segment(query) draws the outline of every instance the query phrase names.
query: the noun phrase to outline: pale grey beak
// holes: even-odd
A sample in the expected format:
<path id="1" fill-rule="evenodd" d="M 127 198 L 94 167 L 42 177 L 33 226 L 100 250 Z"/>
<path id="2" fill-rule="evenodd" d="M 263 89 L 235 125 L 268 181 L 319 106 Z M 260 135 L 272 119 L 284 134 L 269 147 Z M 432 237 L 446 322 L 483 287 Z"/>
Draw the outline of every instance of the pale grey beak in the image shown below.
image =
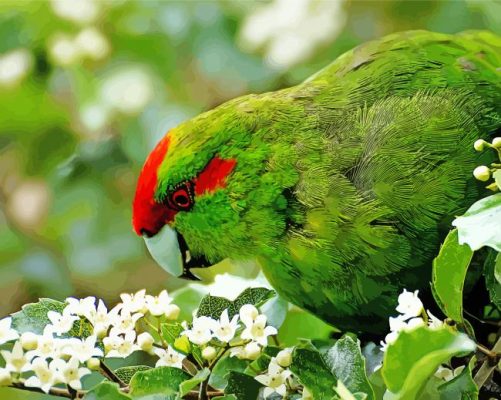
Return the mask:
<path id="1" fill-rule="evenodd" d="M 144 236 L 145 243 L 153 259 L 165 270 L 170 274 L 177 277 L 183 275 L 184 268 L 183 263 L 183 258 L 179 244 L 177 232 L 168 225 L 166 224 L 156 235 L 149 237 Z"/>

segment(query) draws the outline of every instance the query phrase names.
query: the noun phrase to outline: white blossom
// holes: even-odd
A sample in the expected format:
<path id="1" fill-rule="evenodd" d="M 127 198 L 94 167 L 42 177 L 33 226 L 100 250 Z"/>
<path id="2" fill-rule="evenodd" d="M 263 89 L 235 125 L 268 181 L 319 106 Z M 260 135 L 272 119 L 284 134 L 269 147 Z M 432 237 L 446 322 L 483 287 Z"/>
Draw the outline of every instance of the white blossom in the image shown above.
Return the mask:
<path id="1" fill-rule="evenodd" d="M 120 297 L 122 301 L 122 305 L 124 309 L 128 310 L 132 313 L 139 312 L 143 313 L 143 314 L 147 312 L 146 303 L 146 290 L 142 289 L 137 292 L 132 294 L 124 293 L 121 294 Z"/>
<path id="2" fill-rule="evenodd" d="M 103 353 L 101 349 L 96 346 L 97 339 L 95 335 L 92 335 L 84 339 L 72 338 L 65 341 L 65 344 L 62 349 L 62 352 L 77 359 L 82 363 L 85 362 L 93 357 L 102 357 Z"/>
<path id="3" fill-rule="evenodd" d="M 444 326 L 444 322 L 435 316 L 428 310 L 427 309 L 428 319 L 428 326 L 432 329 L 438 329 Z"/>
<path id="4" fill-rule="evenodd" d="M 190 341 L 191 342 L 198 345 L 203 345 L 207 343 L 211 340 L 213 335 L 211 329 L 214 325 L 215 321 L 211 318 L 204 316 L 199 317 L 194 317 L 191 329 L 186 330 L 181 333 L 187 336 Z"/>
<path id="5" fill-rule="evenodd" d="M 255 377 L 256 380 L 266 386 L 265 387 L 263 393 L 264 398 L 268 397 L 274 393 L 277 393 L 283 397 L 285 396 L 287 389 L 286 384 L 287 380 L 291 375 L 290 371 L 281 367 L 277 364 L 273 362 L 270 362 L 267 373 Z"/>
<path id="6" fill-rule="evenodd" d="M 144 351 L 149 352 L 153 349 L 154 342 L 154 338 L 148 332 L 144 332 L 140 334 L 139 334 L 137 338 L 137 343 L 140 348 Z"/>
<path id="7" fill-rule="evenodd" d="M 72 65 L 80 61 L 82 55 L 80 48 L 71 37 L 65 34 L 57 34 L 50 39 L 48 47 L 48 51 L 54 63 L 61 66 L 67 66 Z"/>
<path id="8" fill-rule="evenodd" d="M 261 353 L 261 348 L 258 343 L 254 342 L 250 342 L 243 346 L 230 347 L 230 355 L 231 357 L 235 356 L 240 359 L 244 359 L 253 360 L 257 359 Z"/>
<path id="9" fill-rule="evenodd" d="M 440 366 L 438 368 L 434 375 L 436 377 L 442 379 L 446 381 L 449 381 L 456 377 L 464 370 L 465 366 L 464 365 L 459 367 L 458 367 L 453 370 L 446 367 Z"/>
<path id="10" fill-rule="evenodd" d="M 87 317 L 89 315 L 95 312 L 96 309 L 95 304 L 96 298 L 92 296 L 88 296 L 87 298 L 81 299 L 70 297 L 66 299 L 67 304 L 64 311 L 74 315 Z"/>
<path id="11" fill-rule="evenodd" d="M 84 367 L 80 367 L 80 363 L 78 357 L 71 357 L 69 361 L 65 362 L 64 360 L 60 359 L 56 359 L 51 363 L 50 367 L 56 369 L 62 382 L 68 385 L 74 389 L 79 390 L 82 388 L 81 379 L 82 377 L 91 373 L 89 369 Z"/>
<path id="12" fill-rule="evenodd" d="M 179 368 L 182 368 L 182 361 L 187 356 L 174 350 L 172 347 L 168 346 L 166 350 L 164 349 L 157 348 L 153 351 L 159 358 L 155 365 L 155 367 L 163 366 L 167 366 Z"/>
<path id="13" fill-rule="evenodd" d="M 168 294 L 167 290 L 162 290 L 158 296 L 146 295 L 146 307 L 150 314 L 154 316 L 169 315 L 172 313 L 170 303 L 172 302 L 172 298 Z M 177 306 L 174 307 L 178 308 Z"/>
<path id="14" fill-rule="evenodd" d="M 100 31 L 93 27 L 82 30 L 75 38 L 75 43 L 79 46 L 82 53 L 86 56 L 92 59 L 97 60 L 104 58 L 109 53 L 110 49 L 109 43 L 107 39 Z"/>
<path id="15" fill-rule="evenodd" d="M 47 316 L 51 322 L 51 325 L 48 325 L 53 332 L 60 336 L 65 333 L 69 332 L 72 328 L 75 321 L 79 320 L 79 317 L 74 315 L 70 314 L 70 312 L 65 310 L 62 314 L 54 311 L 48 311 Z"/>
<path id="16" fill-rule="evenodd" d="M 255 306 L 249 304 L 245 304 L 240 308 L 239 312 L 240 318 L 245 325 L 248 326 L 252 325 L 259 314 L 259 312 Z"/>
<path id="17" fill-rule="evenodd" d="M 10 341 L 15 340 L 19 338 L 19 334 L 16 330 L 11 328 L 12 321 L 12 317 L 7 317 L 0 320 L 0 345 Z"/>
<path id="18" fill-rule="evenodd" d="M 284 368 L 289 367 L 292 361 L 292 350 L 291 348 L 287 348 L 282 350 L 275 356 L 277 357 L 272 358 L 278 365 Z"/>
<path id="19" fill-rule="evenodd" d="M 266 326 L 267 317 L 263 314 L 257 316 L 252 324 L 246 324 L 246 328 L 244 330 L 241 334 L 241 339 L 249 339 L 258 343 L 263 346 L 267 346 L 268 336 L 277 334 L 277 329 L 271 326 Z"/>
<path id="20" fill-rule="evenodd" d="M 36 357 L 43 358 L 43 359 L 50 358 L 55 358 L 59 357 L 61 348 L 61 344 L 63 339 L 57 339 L 53 337 L 53 333 L 51 327 L 47 326 L 44 330 L 43 335 L 39 335 L 37 345 L 35 349 L 27 352 L 27 356 L 30 360 Z"/>
<path id="21" fill-rule="evenodd" d="M 0 86 L 12 87 L 20 83 L 24 79 L 31 69 L 33 62 L 33 55 L 26 49 L 16 49 L 0 56 Z"/>
<path id="22" fill-rule="evenodd" d="M 36 387 L 47 393 L 48 393 L 51 387 L 58 383 L 62 381 L 56 368 L 55 369 L 56 361 L 55 359 L 49 364 L 45 359 L 37 357 L 32 361 L 30 369 L 36 374 L 28 378 L 24 383 L 26 387 Z"/>
<path id="23" fill-rule="evenodd" d="M 10 372 L 19 373 L 28 371 L 30 368 L 29 358 L 23 351 L 21 343 L 18 340 L 14 345 L 12 351 L 2 350 L 0 352 L 5 362 L 5 369 Z"/>
<path id="24" fill-rule="evenodd" d="M 126 331 L 125 333 L 118 331 L 113 328 L 110 333 L 110 336 L 104 338 L 103 341 L 105 348 L 106 353 L 106 357 L 111 358 L 126 358 L 135 351 L 140 350 L 140 347 L 135 343 L 136 337 L 136 332 L 132 330 Z"/>
<path id="25" fill-rule="evenodd" d="M 221 341 L 227 343 L 231 341 L 234 337 L 236 331 L 238 327 L 238 315 L 234 315 L 230 322 L 228 314 L 228 310 L 226 309 L 222 313 L 219 321 L 215 321 L 213 328 L 213 332 L 215 337 Z"/>
<path id="26" fill-rule="evenodd" d="M 120 308 L 114 307 L 109 313 L 106 306 L 104 302 L 100 299 L 98 302 L 98 306 L 94 309 L 89 309 L 85 316 L 89 322 L 93 325 L 93 332 L 96 336 L 101 337 L 105 336 L 109 327 L 114 319 L 117 319 Z"/>
<path id="27" fill-rule="evenodd" d="M 0 387 L 3 386 L 7 386 L 11 384 L 12 382 L 12 378 L 10 372 L 5 368 L 0 367 Z"/>
<path id="28" fill-rule="evenodd" d="M 38 344 L 38 335 L 35 334 L 31 332 L 24 332 L 21 336 L 19 340 L 24 350 L 35 350 Z"/>
<path id="29" fill-rule="evenodd" d="M 143 313 L 137 313 L 131 314 L 129 309 L 122 309 L 120 313 L 112 316 L 111 323 L 114 330 L 120 332 L 125 333 L 135 329 L 135 325 L 138 320 L 143 317 Z"/>
<path id="30" fill-rule="evenodd" d="M 413 292 L 409 292 L 405 290 L 399 295 L 398 300 L 398 305 L 395 310 L 397 311 L 407 318 L 416 317 L 420 315 L 423 311 L 423 305 L 421 301 L 418 296 L 418 290 Z"/>
<path id="31" fill-rule="evenodd" d="M 101 9 L 97 0 L 52 0 L 51 3 L 53 11 L 58 17 L 80 24 L 85 24 L 93 22 L 98 16 Z"/>
<path id="32" fill-rule="evenodd" d="M 217 354 L 217 352 L 215 348 L 211 346 L 206 346 L 202 351 L 202 357 L 207 360 L 212 360 Z"/>

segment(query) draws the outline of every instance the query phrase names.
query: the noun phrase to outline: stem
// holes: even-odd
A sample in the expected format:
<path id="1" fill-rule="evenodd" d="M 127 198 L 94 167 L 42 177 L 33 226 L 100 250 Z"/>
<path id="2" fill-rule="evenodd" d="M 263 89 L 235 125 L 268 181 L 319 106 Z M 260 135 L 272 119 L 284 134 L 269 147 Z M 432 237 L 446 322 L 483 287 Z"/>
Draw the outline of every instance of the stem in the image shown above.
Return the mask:
<path id="1" fill-rule="evenodd" d="M 479 389 L 485 384 L 497 366 L 498 359 L 499 353 L 501 350 L 501 337 L 499 337 L 497 341 L 492 350 L 492 351 L 487 349 L 489 352 L 495 354 L 494 359 L 490 356 L 486 359 L 476 374 L 473 379 Z M 481 347 L 477 347 L 482 351 Z"/>
<path id="2" fill-rule="evenodd" d="M 198 400 L 208 400 L 209 398 L 207 393 L 208 379 L 204 381 L 200 384 L 200 385 L 198 397 Z"/>
<path id="3" fill-rule="evenodd" d="M 70 393 L 70 391 L 66 389 L 58 388 L 53 387 L 49 390 L 48 394 L 54 396 L 67 398 L 72 399 L 78 399 L 83 398 L 86 392 L 84 391 L 74 391 L 74 394 Z M 14 388 L 32 392 L 41 393 L 46 394 L 40 388 L 32 387 L 26 387 L 23 382 L 14 382 L 9 386 Z"/>
<path id="4" fill-rule="evenodd" d="M 100 363 L 100 371 L 103 376 L 112 381 L 118 383 L 121 388 L 127 387 L 127 385 L 109 368 L 102 360 Z"/>

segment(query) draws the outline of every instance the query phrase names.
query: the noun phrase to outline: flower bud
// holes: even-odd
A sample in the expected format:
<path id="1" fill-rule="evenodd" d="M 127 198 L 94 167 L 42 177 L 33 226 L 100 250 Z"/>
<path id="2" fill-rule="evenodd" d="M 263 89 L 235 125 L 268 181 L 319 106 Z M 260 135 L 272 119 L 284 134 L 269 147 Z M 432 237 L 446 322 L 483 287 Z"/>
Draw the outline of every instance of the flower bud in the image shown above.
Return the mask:
<path id="1" fill-rule="evenodd" d="M 0 386 L 7 386 L 11 384 L 12 382 L 11 374 L 10 373 L 7 369 L 3 368 L 0 368 Z"/>
<path id="2" fill-rule="evenodd" d="M 217 353 L 215 348 L 211 346 L 206 346 L 202 351 L 202 357 L 207 360 L 212 360 L 216 356 L 216 352 Z"/>
<path id="3" fill-rule="evenodd" d="M 101 339 L 107 336 L 108 331 L 108 327 L 102 324 L 96 324 L 98 325 L 94 326 L 93 333 L 95 335 L 99 338 Z"/>
<path id="4" fill-rule="evenodd" d="M 485 140 L 481 139 L 479 139 L 475 141 L 473 146 L 476 151 L 481 151 L 483 150 L 486 143 Z"/>
<path id="5" fill-rule="evenodd" d="M 100 360 L 97 358 L 90 358 L 86 363 L 87 367 L 91 370 L 97 371 L 100 367 Z"/>
<path id="6" fill-rule="evenodd" d="M 497 149 L 501 149 L 501 137 L 495 137 L 492 141 L 492 146 Z"/>
<path id="7" fill-rule="evenodd" d="M 490 171 L 488 167 L 486 166 L 479 166 L 474 169 L 473 174 L 476 179 L 481 181 L 485 181 L 489 180 L 490 176 Z"/>
<path id="8" fill-rule="evenodd" d="M 164 314 L 167 319 L 170 320 L 176 320 L 178 317 L 180 312 L 180 308 L 176 305 L 175 304 L 171 304 L 166 307 L 166 310 Z"/>
<path id="9" fill-rule="evenodd" d="M 254 360 L 258 358 L 261 353 L 261 349 L 259 345 L 255 342 L 251 342 L 246 345 L 244 350 L 245 352 L 245 358 L 252 360 Z"/>
<path id="10" fill-rule="evenodd" d="M 137 343 L 142 350 L 148 352 L 153 349 L 154 339 L 149 333 L 145 332 L 138 335 L 137 339 Z"/>
<path id="11" fill-rule="evenodd" d="M 276 360 L 277 362 L 280 366 L 285 368 L 290 366 L 292 361 L 292 353 L 290 349 L 284 349 L 279 352 L 276 356 Z"/>
<path id="12" fill-rule="evenodd" d="M 26 332 L 21 335 L 20 340 L 21 346 L 22 344 L 23 349 L 28 350 L 35 350 L 38 344 L 38 336 L 35 334 L 31 332 Z"/>

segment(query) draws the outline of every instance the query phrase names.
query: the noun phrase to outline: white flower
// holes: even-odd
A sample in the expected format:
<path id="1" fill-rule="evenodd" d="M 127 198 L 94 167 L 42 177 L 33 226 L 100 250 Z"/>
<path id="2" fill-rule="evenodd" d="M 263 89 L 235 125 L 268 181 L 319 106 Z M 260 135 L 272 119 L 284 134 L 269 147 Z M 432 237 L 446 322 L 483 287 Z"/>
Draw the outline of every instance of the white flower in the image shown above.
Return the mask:
<path id="1" fill-rule="evenodd" d="M 18 340 L 14 345 L 12 351 L 2 350 L 0 353 L 5 361 L 5 369 L 10 372 L 19 373 L 27 371 L 31 368 L 28 359 L 28 357 L 24 354 L 21 343 Z"/>
<path id="2" fill-rule="evenodd" d="M 27 49 L 16 49 L 0 56 L 0 86 L 12 87 L 21 82 L 29 72 L 33 63 L 33 56 Z"/>
<path id="3" fill-rule="evenodd" d="M 182 332 L 183 335 L 187 335 L 188 339 L 193 343 L 199 345 L 203 345 L 209 342 L 212 338 L 212 334 L 211 329 L 214 325 L 216 321 L 211 318 L 204 316 L 199 317 L 194 317 L 193 319 L 192 328 Z"/>
<path id="4" fill-rule="evenodd" d="M 93 309 L 89 309 L 85 316 L 89 322 L 93 325 L 93 332 L 96 336 L 101 337 L 105 336 L 109 327 L 114 319 L 117 319 L 120 308 L 115 307 L 108 313 L 106 305 L 100 298 L 97 308 Z"/>
<path id="5" fill-rule="evenodd" d="M 268 336 L 277 334 L 277 330 L 271 326 L 266 326 L 267 317 L 263 314 L 257 316 L 252 324 L 248 325 L 246 323 L 246 327 L 242 333 L 241 336 L 242 339 L 250 339 L 258 343 L 263 346 L 267 346 Z"/>
<path id="6" fill-rule="evenodd" d="M 19 333 L 15 330 L 11 328 L 12 319 L 11 317 L 7 317 L 0 320 L 0 345 L 10 341 L 15 340 L 19 338 Z"/>
<path id="7" fill-rule="evenodd" d="M 99 370 L 101 365 L 101 361 L 97 358 L 90 358 L 86 363 L 87 367 L 91 370 L 97 371 Z"/>
<path id="8" fill-rule="evenodd" d="M 389 345 L 394 343 L 398 337 L 399 333 L 400 332 L 393 331 L 386 335 L 385 340 L 380 342 L 381 346 L 381 351 L 385 352 L 388 346 Z"/>
<path id="9" fill-rule="evenodd" d="M 95 28 L 86 28 L 81 31 L 75 38 L 75 42 L 80 48 L 82 53 L 94 60 L 98 60 L 104 58 L 109 52 L 110 48 L 109 43 L 105 36 L 101 32 Z"/>
<path id="10" fill-rule="evenodd" d="M 231 321 L 229 319 L 228 310 L 224 310 L 221 316 L 219 321 L 215 321 L 213 328 L 214 336 L 221 341 L 227 343 L 231 341 L 234 337 L 236 331 L 238 327 L 238 315 L 234 315 Z"/>
<path id="11" fill-rule="evenodd" d="M 500 149 L 501 147 L 501 137 L 495 137 L 492 141 L 492 143 L 491 141 L 493 147 L 497 149 Z"/>
<path id="12" fill-rule="evenodd" d="M 279 366 L 284 367 L 284 368 L 289 367 L 292 361 L 292 350 L 291 348 L 287 348 L 282 350 L 274 357 L 274 358 L 276 362 Z"/>
<path id="13" fill-rule="evenodd" d="M 24 332 L 21 336 L 19 340 L 24 350 L 35 350 L 38 344 L 38 335 L 35 334 L 31 332 Z"/>
<path id="14" fill-rule="evenodd" d="M 0 366 L 0 387 L 3 386 L 7 386 L 11 384 L 12 382 L 11 374 L 10 373 L 6 368 L 1 368 Z"/>
<path id="15" fill-rule="evenodd" d="M 491 174 L 490 169 L 486 166 L 482 165 L 477 167 L 473 170 L 473 174 L 476 179 L 482 181 L 488 181 L 490 178 Z"/>
<path id="16" fill-rule="evenodd" d="M 405 330 L 412 330 L 418 327 L 426 325 L 423 319 L 419 317 L 415 317 L 417 318 L 412 318 L 406 322 Z"/>
<path id="17" fill-rule="evenodd" d="M 405 317 L 401 315 L 400 315 L 396 317 L 389 317 L 389 321 L 390 331 L 393 332 L 399 332 L 402 330 L 406 327 Z"/>
<path id="18" fill-rule="evenodd" d="M 142 289 L 134 294 L 122 293 L 120 297 L 122 301 L 123 308 L 130 311 L 132 313 L 136 312 L 147 313 L 146 302 L 146 290 Z"/>
<path id="19" fill-rule="evenodd" d="M 150 314 L 154 316 L 158 316 L 165 315 L 173 313 L 170 306 L 172 299 L 168 294 L 167 290 L 162 290 L 158 296 L 146 295 L 146 307 Z"/>
<path id="20" fill-rule="evenodd" d="M 416 317 L 422 313 L 423 309 L 423 305 L 421 301 L 418 296 L 418 289 L 414 292 L 409 292 L 405 290 L 399 295 L 398 300 L 398 305 L 395 310 L 397 311 L 407 318 Z"/>
<path id="21" fill-rule="evenodd" d="M 53 361 L 50 365 L 51 369 L 55 368 L 59 374 L 60 380 L 74 389 L 79 390 L 82 388 L 81 379 L 82 377 L 91 373 L 89 369 L 84 367 L 80 367 L 79 361 L 77 357 L 71 357 L 68 363 L 61 359 L 57 359 Z"/>
<path id="22" fill-rule="evenodd" d="M 117 331 L 113 328 L 110 333 L 110 336 L 104 338 L 103 341 L 104 345 L 105 345 L 106 357 L 111 358 L 126 358 L 135 351 L 140 350 L 140 347 L 135 343 L 136 337 L 136 331 L 130 330 L 124 333 L 119 331 Z"/>
<path id="23" fill-rule="evenodd" d="M 45 359 L 39 358 L 35 358 L 31 364 L 31 368 L 30 369 L 34 371 L 35 375 L 28 378 L 25 382 L 25 386 L 30 387 L 35 387 L 39 388 L 46 393 L 48 393 L 51 387 L 60 382 L 61 380 L 55 366 L 56 365 L 55 360 L 49 364 Z"/>
<path id="24" fill-rule="evenodd" d="M 148 332 L 144 332 L 137 336 L 137 343 L 141 349 L 142 350 L 148 352 L 152 350 L 154 342 L 154 338 Z"/>
<path id="25" fill-rule="evenodd" d="M 85 24 L 93 22 L 99 14 L 100 9 L 99 4 L 96 0 L 52 0 L 51 5 L 55 14 L 61 18 L 80 24 Z"/>
<path id="26" fill-rule="evenodd" d="M 465 367 L 464 365 L 452 370 L 446 367 L 440 366 L 438 368 L 434 375 L 436 377 L 442 379 L 446 381 L 449 381 L 456 377 L 462 372 Z"/>
<path id="27" fill-rule="evenodd" d="M 312 395 L 306 387 L 303 387 L 302 393 L 301 400 L 314 400 Z"/>
<path id="28" fill-rule="evenodd" d="M 487 144 L 487 142 L 486 141 L 482 139 L 479 139 L 474 142 L 474 149 L 477 151 L 482 151 L 484 148 L 485 144 Z"/>
<path id="29" fill-rule="evenodd" d="M 182 361 L 187 356 L 174 350 L 172 347 L 168 346 L 166 350 L 164 349 L 157 348 L 153 351 L 159 358 L 155 365 L 155 367 L 163 366 L 167 366 L 179 368 L 182 368 Z"/>
<path id="30" fill-rule="evenodd" d="M 216 356 L 217 352 L 215 348 L 211 346 L 206 346 L 202 351 L 202 357 L 207 360 L 212 360 Z"/>
<path id="31" fill-rule="evenodd" d="M 66 299 L 67 304 L 64 311 L 78 316 L 83 316 L 87 318 L 88 315 L 95 313 L 96 309 L 95 305 L 96 297 L 90 296 L 83 299 L 79 299 L 71 297 Z"/>
<path id="32" fill-rule="evenodd" d="M 49 53 L 54 63 L 58 65 L 64 66 L 68 66 L 77 63 L 81 58 L 81 51 L 72 38 L 67 35 L 62 34 L 58 34 L 51 38 L 49 44 Z"/>
<path id="33" fill-rule="evenodd" d="M 114 315 L 112 317 L 111 323 L 116 332 L 117 331 L 124 333 L 135 329 L 135 325 L 138 320 L 143 317 L 143 313 L 137 313 L 131 314 L 128 309 L 122 309 L 120 314 Z"/>
<path id="34" fill-rule="evenodd" d="M 267 387 L 264 388 L 263 395 L 265 399 L 275 392 L 284 397 L 286 393 L 287 389 L 286 384 L 287 379 L 291 376 L 291 372 L 289 370 L 281 368 L 279 365 L 273 362 L 270 362 L 267 374 L 257 375 L 255 379 Z"/>
<path id="35" fill-rule="evenodd" d="M 72 338 L 65 341 L 65 344 L 62 349 L 62 352 L 77 359 L 82 363 L 85 362 L 93 357 L 102 357 L 103 353 L 101 349 L 96 346 L 96 341 L 97 339 L 95 335 L 92 335 L 84 339 Z"/>
<path id="36" fill-rule="evenodd" d="M 428 310 L 427 309 L 428 319 L 428 326 L 432 329 L 438 329 L 444 326 L 444 322 L 436 317 Z"/>
<path id="37" fill-rule="evenodd" d="M 33 350 L 26 353 L 27 356 L 30 360 L 36 357 L 43 358 L 43 359 L 50 358 L 55 358 L 59 357 L 61 348 L 62 339 L 57 339 L 53 337 L 53 333 L 51 329 L 51 326 L 47 326 L 44 330 L 43 335 L 38 336 L 37 347 Z"/>
<path id="38" fill-rule="evenodd" d="M 47 316 L 51 322 L 51 325 L 48 325 L 53 332 L 60 336 L 65 333 L 69 332 L 72 328 L 75 321 L 79 320 L 79 317 L 74 315 L 70 314 L 70 312 L 65 310 L 62 314 L 54 311 L 48 311 Z"/>
<path id="39" fill-rule="evenodd" d="M 230 355 L 231 357 L 235 356 L 240 359 L 245 359 L 254 360 L 258 358 L 261 353 L 261 348 L 258 343 L 254 342 L 250 342 L 244 346 L 230 347 Z"/>
<path id="40" fill-rule="evenodd" d="M 240 308 L 239 312 L 240 318 L 245 325 L 248 326 L 252 325 L 259 314 L 259 312 L 255 306 L 249 304 L 245 304 Z"/>

